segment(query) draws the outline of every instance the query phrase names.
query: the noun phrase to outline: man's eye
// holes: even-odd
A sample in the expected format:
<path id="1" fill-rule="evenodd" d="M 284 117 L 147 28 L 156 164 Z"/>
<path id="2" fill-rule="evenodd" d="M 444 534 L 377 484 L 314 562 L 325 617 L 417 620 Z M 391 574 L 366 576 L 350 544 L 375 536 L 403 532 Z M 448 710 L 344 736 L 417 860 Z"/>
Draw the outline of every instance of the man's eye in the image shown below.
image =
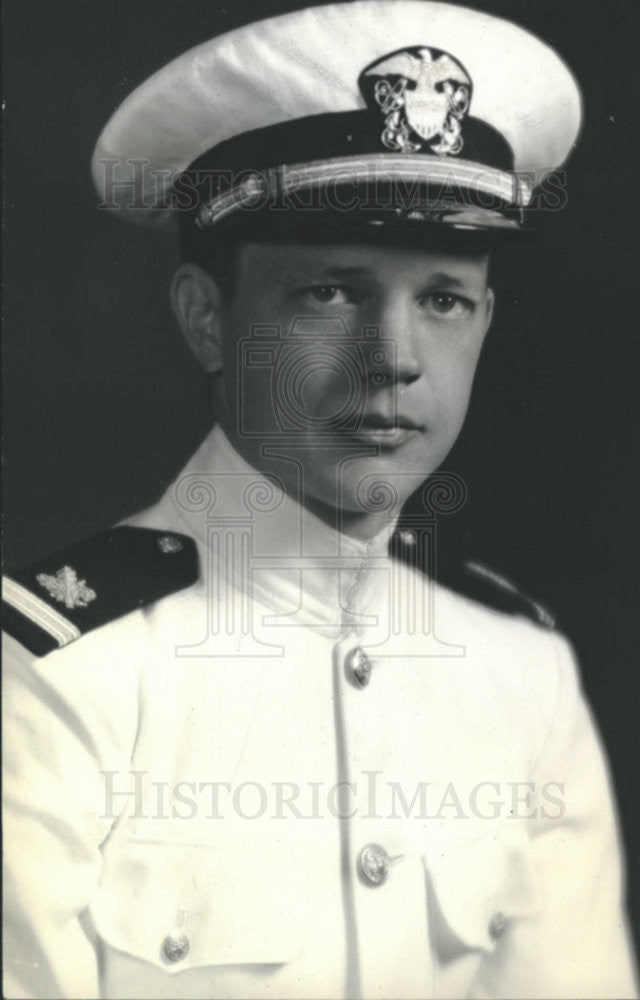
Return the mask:
<path id="1" fill-rule="evenodd" d="M 348 297 L 344 289 L 339 286 L 327 285 L 313 286 L 305 290 L 305 294 L 314 302 L 325 304 L 337 304 L 346 302 Z"/>
<path id="2" fill-rule="evenodd" d="M 467 299 L 450 293 L 434 292 L 424 297 L 422 301 L 429 308 L 438 315 L 453 319 L 460 319 L 470 314 L 473 310 L 473 303 Z"/>

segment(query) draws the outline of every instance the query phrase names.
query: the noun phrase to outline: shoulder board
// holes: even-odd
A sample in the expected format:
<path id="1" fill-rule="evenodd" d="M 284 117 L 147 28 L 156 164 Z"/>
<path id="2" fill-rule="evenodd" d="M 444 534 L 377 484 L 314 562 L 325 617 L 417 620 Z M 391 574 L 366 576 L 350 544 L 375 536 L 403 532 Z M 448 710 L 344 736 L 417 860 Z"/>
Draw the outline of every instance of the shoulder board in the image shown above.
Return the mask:
<path id="1" fill-rule="evenodd" d="M 439 583 L 451 590 L 502 612 L 528 617 L 537 624 L 553 630 L 557 623 L 555 617 L 536 599 L 522 590 L 508 577 L 477 560 L 469 559 L 448 563 L 438 559 L 434 576 Z M 419 555 L 411 552 L 412 546 L 415 550 L 415 537 L 412 532 L 398 532 L 398 538 L 394 537 L 393 554 L 403 560 L 428 573 Z"/>
<path id="2" fill-rule="evenodd" d="M 514 584 L 510 579 L 483 563 L 473 560 L 465 560 L 451 577 L 450 583 L 445 579 L 441 579 L 442 583 L 454 590 L 458 589 L 466 595 L 498 609 L 514 614 L 521 614 L 532 619 L 536 623 L 547 628 L 552 629 L 556 627 L 556 620 L 549 610 L 537 600 Z"/>
<path id="3" fill-rule="evenodd" d="M 186 535 L 128 526 L 122 526 L 105 531 L 46 557 L 31 565 L 3 577 L 3 628 L 33 653 L 42 656 L 73 641 L 82 635 L 194 583 L 198 577 L 198 556 L 194 540 Z"/>

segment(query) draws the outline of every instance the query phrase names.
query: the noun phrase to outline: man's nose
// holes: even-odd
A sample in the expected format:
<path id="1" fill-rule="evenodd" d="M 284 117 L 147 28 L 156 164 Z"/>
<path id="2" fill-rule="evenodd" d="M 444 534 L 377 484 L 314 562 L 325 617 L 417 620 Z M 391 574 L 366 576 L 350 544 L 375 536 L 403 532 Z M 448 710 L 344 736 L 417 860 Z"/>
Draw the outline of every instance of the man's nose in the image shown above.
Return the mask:
<path id="1" fill-rule="evenodd" d="M 370 366 L 369 377 L 375 381 L 381 382 L 383 377 L 385 381 L 408 384 L 417 380 L 422 373 L 422 364 L 414 324 L 415 318 L 412 314 L 411 303 L 401 296 L 387 298 L 378 304 L 367 317 L 372 338 L 378 338 L 375 346 L 370 352 Z"/>

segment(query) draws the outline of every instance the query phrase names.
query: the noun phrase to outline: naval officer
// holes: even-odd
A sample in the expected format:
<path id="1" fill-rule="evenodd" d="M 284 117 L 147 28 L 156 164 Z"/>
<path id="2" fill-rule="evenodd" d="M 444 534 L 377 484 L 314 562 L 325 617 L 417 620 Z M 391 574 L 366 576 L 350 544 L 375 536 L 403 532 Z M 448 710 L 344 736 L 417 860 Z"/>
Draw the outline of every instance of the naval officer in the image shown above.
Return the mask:
<path id="1" fill-rule="evenodd" d="M 635 993 L 624 906 L 622 858 L 608 770 L 569 645 L 547 612 L 492 569 L 472 563 L 447 573 L 435 550 L 437 513 L 463 502 L 464 483 L 437 471 L 459 433 L 494 304 L 488 260 L 495 243 L 521 238 L 527 207 L 571 150 L 579 131 L 580 97 L 571 73 L 550 48 L 513 24 L 468 9 L 431 2 L 366 0 L 287 14 L 206 42 L 159 71 L 128 98 L 102 132 L 92 162 L 101 205 L 137 222 L 179 227 L 184 259 L 172 282 L 173 310 L 191 348 L 211 378 L 217 423 L 157 505 L 96 536 L 5 578 L 5 995 L 12 997 L 629 997 Z M 399 539 L 394 531 L 403 502 L 423 483 L 424 517 Z"/>

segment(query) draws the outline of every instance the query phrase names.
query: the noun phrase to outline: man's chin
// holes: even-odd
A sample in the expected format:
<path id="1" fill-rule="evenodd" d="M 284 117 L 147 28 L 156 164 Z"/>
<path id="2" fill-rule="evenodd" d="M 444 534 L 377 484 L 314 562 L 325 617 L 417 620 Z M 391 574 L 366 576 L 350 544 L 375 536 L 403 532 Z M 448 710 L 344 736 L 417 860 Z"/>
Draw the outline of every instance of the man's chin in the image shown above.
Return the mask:
<path id="1" fill-rule="evenodd" d="M 420 485 L 433 469 L 429 467 L 415 467 L 394 454 L 386 452 L 368 455 L 355 455 L 343 454 L 335 466 L 329 467 L 324 463 L 309 471 L 305 492 L 308 506 L 310 498 L 354 516 L 386 513 L 390 517 L 397 516 L 406 500 Z"/>
<path id="2" fill-rule="evenodd" d="M 373 441 L 355 439 L 347 434 L 295 441 L 274 435 L 255 463 L 261 471 L 276 473 L 282 479 L 291 495 L 309 508 L 322 507 L 354 516 L 385 513 L 389 516 L 396 516 L 407 499 L 440 464 L 446 454 L 445 449 L 435 447 L 435 442 L 425 440 L 424 434 L 418 432 L 402 439 L 402 444 L 381 445 Z"/>

